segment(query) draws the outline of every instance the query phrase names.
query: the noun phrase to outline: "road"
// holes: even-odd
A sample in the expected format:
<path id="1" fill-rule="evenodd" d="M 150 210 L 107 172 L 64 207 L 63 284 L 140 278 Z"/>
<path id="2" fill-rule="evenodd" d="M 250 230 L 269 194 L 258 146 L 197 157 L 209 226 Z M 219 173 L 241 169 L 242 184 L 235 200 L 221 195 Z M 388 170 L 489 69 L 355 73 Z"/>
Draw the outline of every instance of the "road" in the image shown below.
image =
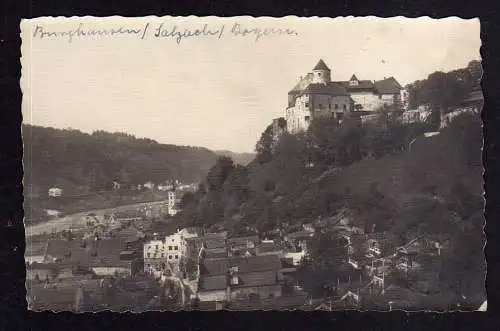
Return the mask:
<path id="1" fill-rule="evenodd" d="M 64 217 L 33 225 L 26 225 L 25 228 L 26 237 L 43 234 L 45 232 L 50 233 L 54 230 L 58 232 L 65 230 L 73 229 L 85 226 L 84 221 L 84 216 L 90 213 L 93 213 L 99 216 L 116 212 L 126 211 L 131 209 L 140 208 L 148 205 L 159 206 L 167 202 L 165 201 L 154 201 L 156 202 L 136 203 L 138 204 L 125 205 L 111 208 L 96 210 L 90 210 L 68 215 Z"/>

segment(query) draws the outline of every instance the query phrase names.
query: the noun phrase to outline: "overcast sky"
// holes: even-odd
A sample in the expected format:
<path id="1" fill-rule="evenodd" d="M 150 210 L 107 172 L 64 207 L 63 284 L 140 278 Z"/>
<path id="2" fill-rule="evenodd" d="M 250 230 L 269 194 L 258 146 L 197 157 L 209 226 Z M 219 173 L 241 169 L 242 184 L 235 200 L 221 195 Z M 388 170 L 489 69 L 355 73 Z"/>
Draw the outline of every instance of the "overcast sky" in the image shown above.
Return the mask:
<path id="1" fill-rule="evenodd" d="M 287 103 L 287 93 L 322 57 L 331 70 L 332 80 L 348 80 L 353 73 L 360 79 L 376 80 L 393 76 L 403 85 L 422 78 L 437 70 L 447 71 L 466 66 L 472 59 L 480 59 L 480 21 L 454 18 L 441 20 L 393 18 L 284 19 L 212 18 L 197 19 L 151 18 L 125 21 L 115 17 L 100 21 L 72 20 L 29 21 L 23 24 L 23 114 L 25 123 L 61 128 L 69 127 L 90 133 L 95 130 L 119 131 L 153 139 L 163 143 L 198 146 L 242 152 L 252 152 L 257 138 L 274 117 L 283 116 Z M 73 29 L 82 23 L 95 29 L 125 26 L 143 28 L 146 22 L 151 22 L 144 40 L 132 35 L 74 38 L 70 44 L 66 38 L 32 37 L 37 24 L 47 31 L 64 31 Z M 171 38 L 154 38 L 154 32 L 162 21 L 169 30 L 176 23 L 180 29 L 201 27 L 205 22 L 214 31 L 225 23 L 224 35 L 219 39 L 212 37 L 185 38 L 179 44 Z M 254 36 L 232 36 L 230 30 L 236 20 L 243 27 L 294 29 L 298 35 L 264 36 L 256 42 Z"/>

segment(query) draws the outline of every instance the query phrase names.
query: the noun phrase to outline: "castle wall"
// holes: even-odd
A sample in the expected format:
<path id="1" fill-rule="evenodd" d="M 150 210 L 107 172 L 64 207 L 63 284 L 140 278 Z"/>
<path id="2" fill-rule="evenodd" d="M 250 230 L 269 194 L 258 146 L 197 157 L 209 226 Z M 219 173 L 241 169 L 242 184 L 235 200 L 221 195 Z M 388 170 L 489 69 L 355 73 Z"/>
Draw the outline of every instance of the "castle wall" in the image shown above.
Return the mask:
<path id="1" fill-rule="evenodd" d="M 358 92 L 353 92 L 351 93 L 351 97 L 354 101 L 354 105 L 358 104 L 362 105 L 363 109 L 361 110 L 366 111 L 374 111 L 378 109 L 382 104 L 383 106 L 383 102 L 380 96 L 379 95 L 373 92 L 369 91 L 362 91 Z"/>
<path id="2" fill-rule="evenodd" d="M 295 107 L 289 107 L 286 111 L 287 128 L 288 132 L 292 133 L 296 133 L 307 129 L 311 120 L 310 116 L 311 116 L 309 109 L 310 105 L 310 100 L 309 95 L 303 95 L 298 97 L 295 101 Z"/>

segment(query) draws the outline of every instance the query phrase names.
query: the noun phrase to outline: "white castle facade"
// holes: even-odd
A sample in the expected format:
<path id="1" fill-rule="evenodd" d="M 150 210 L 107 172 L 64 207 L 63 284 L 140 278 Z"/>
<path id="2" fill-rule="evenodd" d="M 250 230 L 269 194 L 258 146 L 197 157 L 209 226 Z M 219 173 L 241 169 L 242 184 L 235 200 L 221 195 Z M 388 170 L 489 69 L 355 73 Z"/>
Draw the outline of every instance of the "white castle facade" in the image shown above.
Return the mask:
<path id="1" fill-rule="evenodd" d="M 311 72 L 301 78 L 294 88 L 288 94 L 288 105 L 285 115 L 288 133 L 296 133 L 307 129 L 313 118 L 325 116 L 331 116 L 340 121 L 346 116 L 351 114 L 358 115 L 365 115 L 370 112 L 374 112 L 384 106 L 398 105 L 402 106 L 404 96 L 403 89 L 393 76 L 379 81 L 359 80 L 354 74 L 349 81 L 331 81 L 331 71 L 322 59 L 318 63 Z"/>

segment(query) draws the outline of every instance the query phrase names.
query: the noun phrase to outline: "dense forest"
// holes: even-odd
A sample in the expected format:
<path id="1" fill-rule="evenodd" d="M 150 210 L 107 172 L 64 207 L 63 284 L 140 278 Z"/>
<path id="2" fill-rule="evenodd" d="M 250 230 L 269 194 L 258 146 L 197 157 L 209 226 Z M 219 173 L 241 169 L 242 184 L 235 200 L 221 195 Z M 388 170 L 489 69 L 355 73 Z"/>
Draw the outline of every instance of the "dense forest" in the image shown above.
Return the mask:
<path id="1" fill-rule="evenodd" d="M 216 161 L 216 154 L 208 149 L 192 147 L 161 144 L 149 139 L 141 139 L 122 133 L 110 133 L 102 131 L 97 131 L 91 134 L 83 133 L 77 130 L 64 130 L 27 125 L 23 125 L 22 130 L 24 146 L 24 174 L 25 196 L 46 196 L 49 187 L 59 187 L 69 194 L 84 194 L 108 189 L 112 181 L 117 181 L 125 188 L 130 185 L 142 184 L 148 181 L 159 183 L 172 179 L 177 179 L 189 183 L 201 180 Z"/>
<path id="2" fill-rule="evenodd" d="M 441 261 L 436 283 L 444 290 L 456 293 L 481 293 L 484 289 L 483 223 L 482 148 L 482 126 L 480 115 L 469 113 L 460 115 L 437 135 L 427 137 L 423 133 L 435 131 L 434 123 L 404 124 L 388 113 L 380 117 L 379 121 L 362 127 L 347 119 L 340 125 L 332 119 L 314 119 L 307 133 L 292 135 L 283 132 L 277 140 L 270 125 L 263 133 L 256 145 L 257 158 L 246 167 L 236 164 L 228 157 L 220 156 L 195 194 L 186 194 L 182 201 L 183 212 L 178 216 L 180 222 L 208 227 L 219 223 L 235 234 L 241 234 L 253 228 L 263 236 L 269 231 L 290 224 L 300 224 L 322 218 L 334 217 L 341 210 L 350 210 L 358 226 L 369 232 L 375 230 L 386 233 L 395 244 L 401 245 L 418 234 L 451 241 L 451 248 Z M 335 257 L 339 251 L 328 247 L 337 247 L 335 235 L 327 234 L 313 244 L 311 264 L 305 267 L 305 279 L 313 279 L 311 286 L 321 277 L 318 272 L 331 276 L 336 272 Z M 412 90 L 414 105 L 430 101 L 426 97 L 419 97 L 416 90 L 423 91 L 433 84 L 433 77 L 442 75 L 436 72 L 427 80 L 413 85 L 423 87 Z M 457 105 L 477 86 L 478 81 L 453 99 Z M 439 107 L 452 107 L 453 103 L 442 96 L 433 99 Z M 452 72 L 448 76 L 460 82 L 462 77 Z"/>

